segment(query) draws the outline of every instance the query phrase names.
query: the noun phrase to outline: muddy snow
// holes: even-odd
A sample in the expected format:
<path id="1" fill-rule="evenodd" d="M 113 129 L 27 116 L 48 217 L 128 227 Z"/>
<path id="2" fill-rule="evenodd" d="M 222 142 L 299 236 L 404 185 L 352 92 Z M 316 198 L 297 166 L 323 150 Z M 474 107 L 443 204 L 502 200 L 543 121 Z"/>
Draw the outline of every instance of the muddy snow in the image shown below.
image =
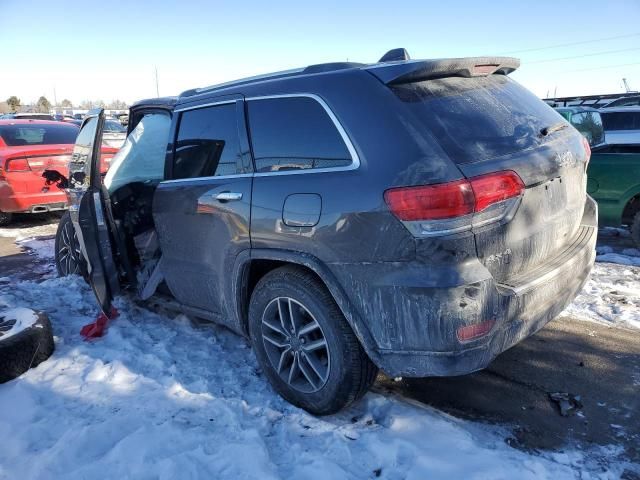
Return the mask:
<path id="1" fill-rule="evenodd" d="M 371 392 L 362 401 L 337 415 L 317 418 L 284 402 L 267 384 L 247 343 L 239 337 L 214 325 L 194 325 L 184 316 L 166 316 L 148 310 L 123 297 L 117 300 L 120 315 L 110 326 L 107 336 L 91 343 L 81 340 L 79 328 L 93 319 L 98 311 L 90 289 L 80 277 L 57 278 L 51 262 L 38 281 L 0 282 L 0 309 L 26 307 L 47 311 L 54 328 L 56 351 L 50 359 L 16 380 L 0 386 L 0 479 L 173 478 L 384 478 L 388 479 L 493 478 L 543 479 L 548 478 L 619 478 L 623 469 L 616 445 L 608 448 L 610 463 L 592 462 L 590 453 L 571 447 L 556 453 L 526 453 L 510 448 L 503 439 L 508 435 L 500 428 L 453 418 L 440 411 L 385 394 Z M 633 264 L 640 256 L 614 247 L 601 255 L 617 254 L 632 264 L 611 263 L 612 256 L 597 264 L 592 278 L 568 312 L 590 321 L 640 328 L 640 267 Z M 31 233 L 11 231 L 22 244 L 44 259 L 53 260 L 53 239 L 30 240 Z M 50 234 L 42 225 L 33 234 Z"/>

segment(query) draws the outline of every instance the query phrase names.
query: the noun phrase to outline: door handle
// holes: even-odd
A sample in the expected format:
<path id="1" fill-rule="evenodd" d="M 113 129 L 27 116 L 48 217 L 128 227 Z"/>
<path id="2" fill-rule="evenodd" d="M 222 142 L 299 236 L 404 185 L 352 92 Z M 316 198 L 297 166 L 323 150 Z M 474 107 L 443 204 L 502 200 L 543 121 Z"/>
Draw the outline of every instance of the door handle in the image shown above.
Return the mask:
<path id="1" fill-rule="evenodd" d="M 241 200 L 243 195 L 242 193 L 238 192 L 221 192 L 216 195 L 215 198 L 220 201 L 234 201 Z"/>

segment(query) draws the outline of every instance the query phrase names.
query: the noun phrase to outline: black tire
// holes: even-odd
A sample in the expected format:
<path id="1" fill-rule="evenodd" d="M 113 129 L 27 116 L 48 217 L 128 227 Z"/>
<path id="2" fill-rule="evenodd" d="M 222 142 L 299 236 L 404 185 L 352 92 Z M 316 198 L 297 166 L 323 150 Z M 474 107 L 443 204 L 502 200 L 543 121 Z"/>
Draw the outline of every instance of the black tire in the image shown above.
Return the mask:
<path id="1" fill-rule="evenodd" d="M 335 413 L 362 397 L 368 390 L 375 380 L 378 369 L 368 357 L 334 300 L 324 285 L 312 274 L 299 267 L 287 266 L 272 270 L 260 280 L 253 291 L 249 308 L 249 332 L 258 362 L 274 389 L 289 402 L 313 414 L 322 415 Z M 322 362 L 326 372 L 325 378 L 314 376 L 317 385 L 307 382 L 310 391 L 301 391 L 283 379 L 272 359 L 274 354 L 266 351 L 275 348 L 263 338 L 263 331 L 270 332 L 263 322 L 274 302 L 289 301 L 289 309 L 292 304 L 307 316 L 306 321 L 318 322 L 319 328 L 315 335 L 325 339 Z M 312 372 L 308 367 L 313 363 L 305 360 L 309 352 L 303 353 L 304 346 L 297 344 L 286 351 L 299 353 L 298 376 L 303 383 L 309 378 L 301 369 Z M 296 340 L 291 340 L 299 343 L 303 329 L 301 327 Z M 293 369 L 294 359 L 288 365 Z M 281 356 L 278 365 L 283 365 Z M 276 310 L 281 311 L 279 302 Z"/>
<path id="2" fill-rule="evenodd" d="M 6 382 L 19 376 L 31 368 L 38 365 L 50 357 L 54 350 L 54 344 L 51 325 L 46 315 L 42 313 L 36 313 L 38 318 L 34 324 L 7 338 L 0 337 L 0 383 Z M 2 325 L 3 315 L 0 311 L 0 325 Z"/>
<path id="3" fill-rule="evenodd" d="M 640 211 L 635 214 L 631 226 L 631 235 L 634 242 L 639 249 L 640 247 Z"/>
<path id="4" fill-rule="evenodd" d="M 58 225 L 55 240 L 55 261 L 57 272 L 59 276 L 66 276 L 72 274 L 78 274 L 87 279 L 87 267 L 86 262 L 81 252 L 69 212 L 65 212 L 62 216 Z"/>
<path id="5" fill-rule="evenodd" d="M 1 212 L 0 210 L 0 227 L 5 226 L 11 223 L 12 219 L 12 213 L 6 212 Z"/>

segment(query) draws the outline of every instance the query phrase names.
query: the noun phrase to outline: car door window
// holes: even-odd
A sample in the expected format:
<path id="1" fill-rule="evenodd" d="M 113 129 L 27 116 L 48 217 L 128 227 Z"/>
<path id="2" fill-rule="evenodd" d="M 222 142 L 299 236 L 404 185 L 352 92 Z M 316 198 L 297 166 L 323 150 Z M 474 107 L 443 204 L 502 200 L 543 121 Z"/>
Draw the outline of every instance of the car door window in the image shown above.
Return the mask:
<path id="1" fill-rule="evenodd" d="M 171 178 L 178 179 L 233 175 L 241 172 L 240 161 L 240 148 L 236 115 L 236 103 L 225 104 L 185 111 L 181 115 L 175 146 L 175 153 Z"/>
<path id="2" fill-rule="evenodd" d="M 291 170 L 346 167 L 352 164 L 352 157 L 338 129 L 321 104 L 313 98 L 305 97 L 283 97 L 279 98 L 253 99 L 248 102 L 248 116 L 251 139 L 257 172 L 273 172 Z"/>
<path id="3" fill-rule="evenodd" d="M 640 112 L 602 112 L 602 120 L 604 124 L 604 129 L 608 131 L 623 130 L 636 130 L 640 129 Z"/>
<path id="4" fill-rule="evenodd" d="M 123 146 L 113 158 L 109 169 L 104 179 L 104 183 L 110 193 L 122 186 L 133 182 L 162 180 L 164 176 L 164 170 L 165 158 L 171 123 L 171 117 L 165 112 L 145 114 L 127 138 Z"/>

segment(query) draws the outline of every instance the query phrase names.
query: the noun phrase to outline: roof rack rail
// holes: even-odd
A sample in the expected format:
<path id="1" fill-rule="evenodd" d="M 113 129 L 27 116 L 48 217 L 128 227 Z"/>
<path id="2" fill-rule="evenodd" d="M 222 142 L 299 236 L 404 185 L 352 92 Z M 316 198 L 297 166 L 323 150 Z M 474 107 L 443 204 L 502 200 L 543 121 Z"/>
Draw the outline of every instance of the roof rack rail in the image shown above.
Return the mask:
<path id="1" fill-rule="evenodd" d="M 307 74 L 322 73 L 326 72 L 339 70 L 353 68 L 358 68 L 366 65 L 365 64 L 354 62 L 330 62 L 332 63 L 327 63 L 311 65 L 304 68 L 303 73 Z"/>
<path id="2" fill-rule="evenodd" d="M 212 85 L 210 86 L 191 89 L 185 91 L 180 94 L 180 97 L 188 97 L 218 89 L 255 82 L 254 81 L 275 79 L 294 75 L 303 72 L 304 68 L 293 69 L 258 75 Z"/>

